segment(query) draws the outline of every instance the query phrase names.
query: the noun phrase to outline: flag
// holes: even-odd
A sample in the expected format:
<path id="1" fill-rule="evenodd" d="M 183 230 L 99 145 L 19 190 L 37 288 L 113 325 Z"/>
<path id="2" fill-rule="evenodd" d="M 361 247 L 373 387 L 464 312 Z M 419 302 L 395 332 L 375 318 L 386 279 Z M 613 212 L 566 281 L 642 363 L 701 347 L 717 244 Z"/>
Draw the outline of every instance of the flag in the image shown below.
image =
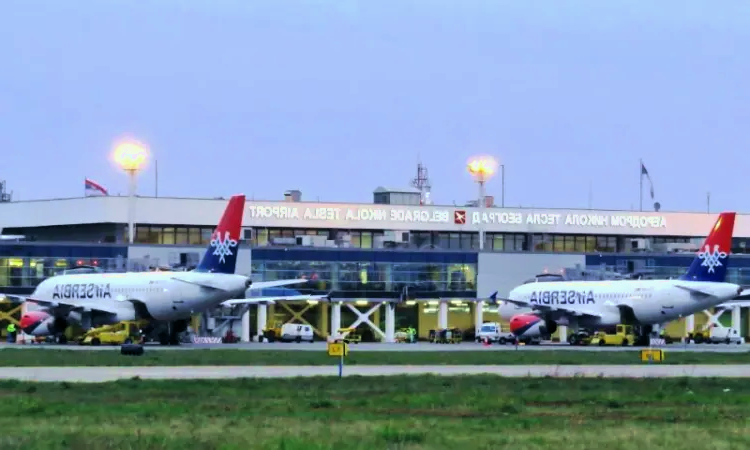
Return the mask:
<path id="1" fill-rule="evenodd" d="M 85 177 L 85 196 L 90 196 L 101 195 L 108 196 L 108 191 L 102 186 L 96 182 Z"/>
<path id="2" fill-rule="evenodd" d="M 654 199 L 654 190 L 653 183 L 647 170 L 644 165 L 642 161 L 641 162 L 641 181 L 645 175 L 649 183 L 650 187 L 650 193 L 651 199 Z"/>

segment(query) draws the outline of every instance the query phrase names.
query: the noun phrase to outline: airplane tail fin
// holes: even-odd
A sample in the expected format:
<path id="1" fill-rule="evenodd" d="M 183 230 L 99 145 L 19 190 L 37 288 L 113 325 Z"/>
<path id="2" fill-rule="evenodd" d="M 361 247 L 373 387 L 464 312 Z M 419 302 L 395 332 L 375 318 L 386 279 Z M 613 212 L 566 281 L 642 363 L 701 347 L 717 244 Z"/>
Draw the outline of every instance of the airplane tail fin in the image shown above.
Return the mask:
<path id="1" fill-rule="evenodd" d="M 232 274 L 235 273 L 236 263 L 245 203 L 245 195 L 237 195 L 231 197 L 223 215 L 217 227 L 212 235 L 207 249 L 200 263 L 195 270 L 197 272 L 206 272 Z"/>
<path id="2" fill-rule="evenodd" d="M 714 226 L 702 245 L 688 270 L 680 279 L 687 281 L 724 282 L 729 261 L 736 214 L 735 212 L 726 212 L 720 214 Z"/>

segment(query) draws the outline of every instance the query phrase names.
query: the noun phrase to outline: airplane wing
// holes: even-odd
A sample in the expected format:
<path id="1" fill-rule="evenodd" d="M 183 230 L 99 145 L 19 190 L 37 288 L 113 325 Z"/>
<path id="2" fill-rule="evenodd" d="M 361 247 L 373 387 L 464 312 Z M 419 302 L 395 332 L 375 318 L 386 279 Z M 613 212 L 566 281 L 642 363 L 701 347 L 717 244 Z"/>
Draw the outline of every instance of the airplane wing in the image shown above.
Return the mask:
<path id="1" fill-rule="evenodd" d="M 712 294 L 690 287 L 677 284 L 673 285 L 677 288 L 684 290 L 690 293 L 691 294 L 699 296 L 703 298 L 712 296 Z"/>
<path id="2" fill-rule="evenodd" d="M 49 308 L 68 308 L 72 311 L 99 311 L 111 314 L 118 314 L 119 311 L 113 308 L 109 308 L 106 304 L 102 304 L 98 302 L 90 302 L 85 300 L 78 302 L 70 301 L 68 302 L 47 300 L 25 296 L 4 294 L 0 294 L 0 298 L 4 298 L 13 303 L 18 303 L 31 302 Z"/>
<path id="3" fill-rule="evenodd" d="M 309 280 L 302 278 L 298 279 L 278 280 L 273 281 L 253 282 L 248 289 L 254 290 L 288 285 L 294 284 L 305 283 Z"/>
<path id="4" fill-rule="evenodd" d="M 739 292 L 738 296 L 733 299 L 734 300 L 746 300 L 750 299 L 750 286 L 743 286 L 745 285 L 741 286 L 742 290 Z"/>
<path id="5" fill-rule="evenodd" d="M 549 305 L 533 303 L 521 300 L 514 300 L 497 298 L 497 302 L 505 302 L 532 309 L 540 312 L 553 314 L 556 313 L 568 316 L 582 316 L 601 317 L 602 313 L 591 308 L 584 307 L 583 305 L 578 305 L 574 308 L 570 305 Z"/>
<path id="6" fill-rule="evenodd" d="M 253 297 L 242 299 L 235 299 L 226 301 L 221 304 L 223 306 L 231 306 L 243 304 L 273 304 L 279 301 L 296 301 L 319 300 L 330 300 L 330 294 L 324 295 L 303 295 L 281 296 Z"/>

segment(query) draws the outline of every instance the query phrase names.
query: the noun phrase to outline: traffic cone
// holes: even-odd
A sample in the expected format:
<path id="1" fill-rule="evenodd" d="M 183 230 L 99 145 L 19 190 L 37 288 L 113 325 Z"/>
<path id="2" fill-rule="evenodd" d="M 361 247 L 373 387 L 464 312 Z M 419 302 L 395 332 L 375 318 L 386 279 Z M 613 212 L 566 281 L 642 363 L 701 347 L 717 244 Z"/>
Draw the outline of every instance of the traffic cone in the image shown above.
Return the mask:
<path id="1" fill-rule="evenodd" d="M 483 346 L 488 347 L 490 346 L 489 338 L 487 337 L 485 337 L 483 341 Z"/>

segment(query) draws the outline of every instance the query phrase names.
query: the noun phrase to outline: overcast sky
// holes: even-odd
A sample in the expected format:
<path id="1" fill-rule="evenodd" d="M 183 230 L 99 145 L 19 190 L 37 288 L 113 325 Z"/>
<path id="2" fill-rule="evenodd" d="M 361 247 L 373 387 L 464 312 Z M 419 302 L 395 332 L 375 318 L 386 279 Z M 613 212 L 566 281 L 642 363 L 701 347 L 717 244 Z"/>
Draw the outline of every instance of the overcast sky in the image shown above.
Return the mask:
<path id="1" fill-rule="evenodd" d="M 87 175 L 115 193 L 126 193 L 126 179 L 108 159 L 114 141 L 131 135 L 149 144 L 153 159 L 140 178 L 139 194 L 154 195 L 154 160 L 158 160 L 160 196 L 213 197 L 243 192 L 257 199 L 281 199 L 284 189 L 301 189 L 305 200 L 369 202 L 377 185 L 406 187 L 415 174 L 418 157 L 429 167 L 435 203 L 463 203 L 477 194 L 464 165 L 473 153 L 491 153 L 506 165 L 506 206 L 563 207 L 638 208 L 639 158 L 643 158 L 664 210 L 706 210 L 706 192 L 711 191 L 711 209 L 750 211 L 747 183 L 743 177 L 750 164 L 750 3 L 746 1 L 626 0 L 589 1 L 305 0 L 106 0 L 2 0 L 0 8 L 0 175 L 20 199 L 81 196 Z M 498 176 L 487 185 L 499 204 L 502 186 Z M 645 206 L 652 204 L 645 186 Z"/>

